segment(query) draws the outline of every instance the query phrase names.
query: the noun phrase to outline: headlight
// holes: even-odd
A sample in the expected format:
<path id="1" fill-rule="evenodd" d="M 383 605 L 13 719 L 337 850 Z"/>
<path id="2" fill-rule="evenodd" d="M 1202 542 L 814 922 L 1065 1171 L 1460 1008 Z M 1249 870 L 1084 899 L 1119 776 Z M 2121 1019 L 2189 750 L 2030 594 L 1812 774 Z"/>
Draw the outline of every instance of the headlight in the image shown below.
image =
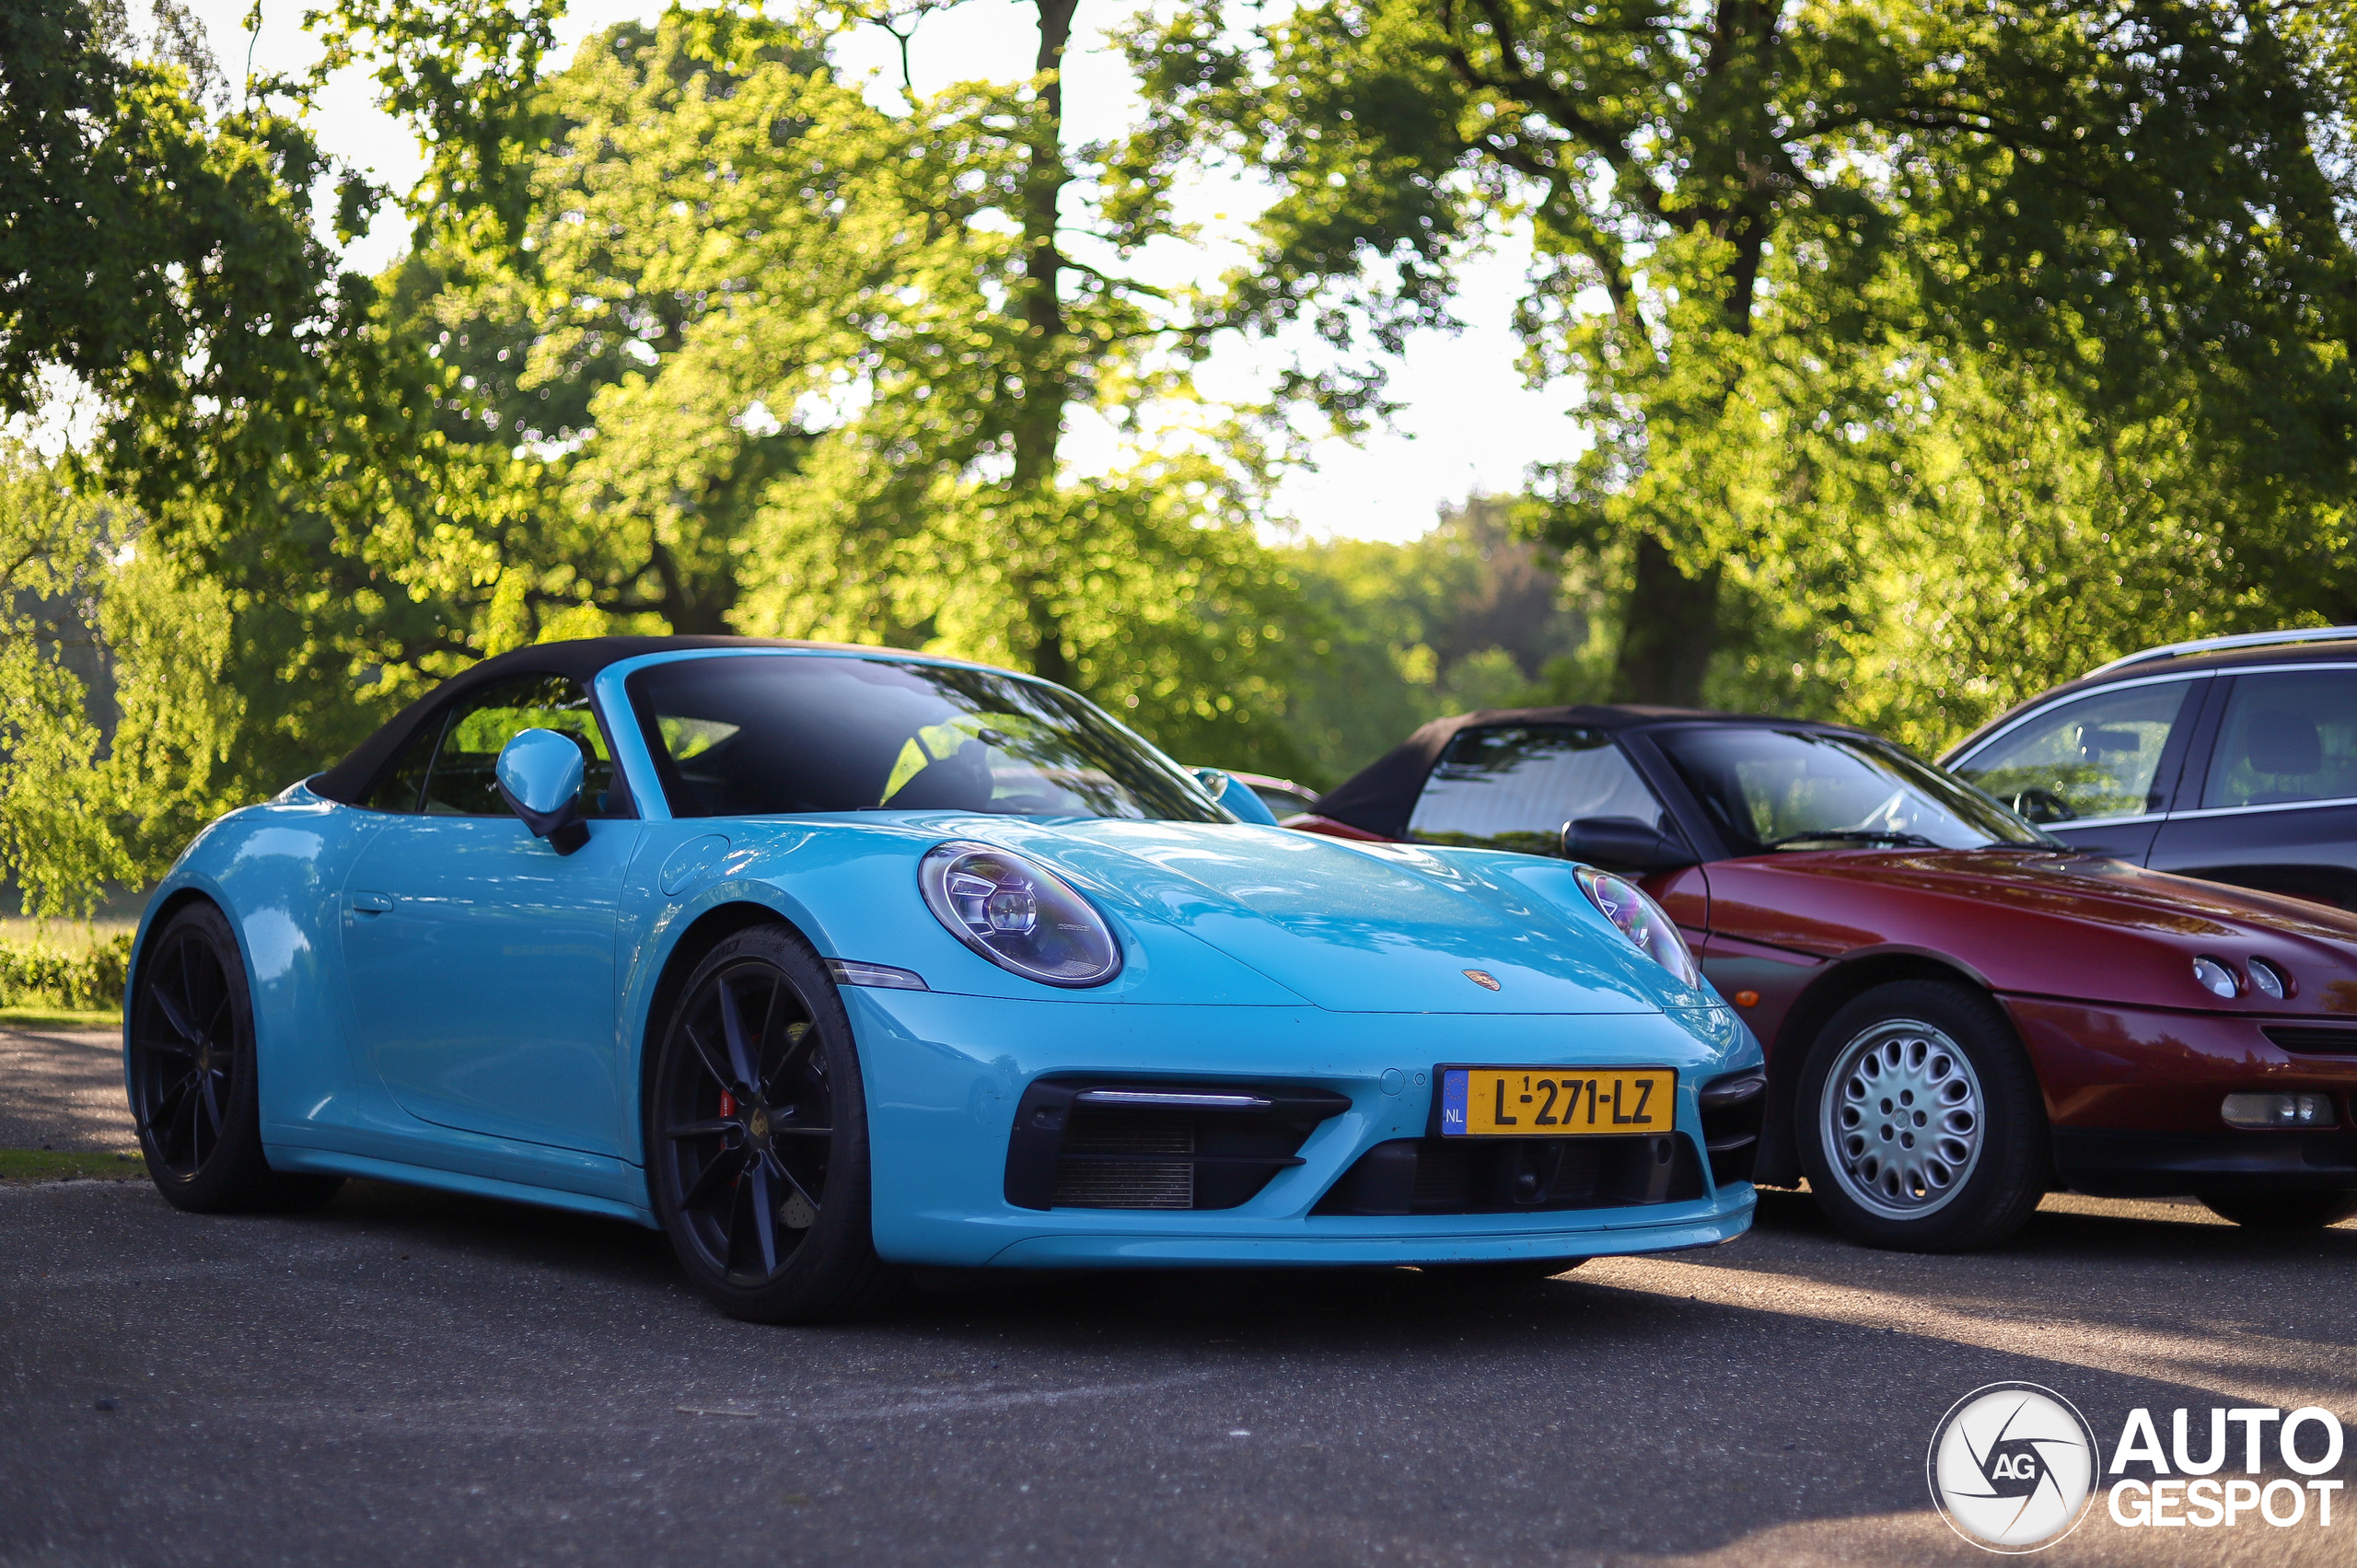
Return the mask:
<path id="1" fill-rule="evenodd" d="M 1631 944 L 1689 988 L 1700 985 L 1700 970 L 1675 923 L 1661 907 L 1635 885 L 1616 875 L 1583 865 L 1574 868 L 1582 889 L 1598 910 Z"/>
<path id="2" fill-rule="evenodd" d="M 921 864 L 920 883 L 927 906 L 954 935 L 991 961 L 1028 979 L 1062 987 L 1089 987 L 1106 982 L 1120 972 L 1121 950 L 1103 919 L 1076 891 L 1054 874 L 1010 852 L 978 843 L 953 842 L 935 846 Z"/>

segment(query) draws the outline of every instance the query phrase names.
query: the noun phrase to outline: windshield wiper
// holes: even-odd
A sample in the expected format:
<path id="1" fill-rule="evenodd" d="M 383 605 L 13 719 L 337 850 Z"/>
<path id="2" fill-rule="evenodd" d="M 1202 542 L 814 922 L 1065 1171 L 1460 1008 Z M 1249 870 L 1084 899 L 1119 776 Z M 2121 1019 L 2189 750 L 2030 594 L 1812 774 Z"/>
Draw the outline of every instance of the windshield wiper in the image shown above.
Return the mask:
<path id="1" fill-rule="evenodd" d="M 1939 848 L 1935 842 L 1914 832 L 1878 830 L 1846 829 L 1812 830 L 1788 834 L 1760 845 L 1763 851 L 1774 850 L 1802 842 L 1823 841 L 1837 841 L 1864 843 L 1884 843 L 1903 847 Z"/>

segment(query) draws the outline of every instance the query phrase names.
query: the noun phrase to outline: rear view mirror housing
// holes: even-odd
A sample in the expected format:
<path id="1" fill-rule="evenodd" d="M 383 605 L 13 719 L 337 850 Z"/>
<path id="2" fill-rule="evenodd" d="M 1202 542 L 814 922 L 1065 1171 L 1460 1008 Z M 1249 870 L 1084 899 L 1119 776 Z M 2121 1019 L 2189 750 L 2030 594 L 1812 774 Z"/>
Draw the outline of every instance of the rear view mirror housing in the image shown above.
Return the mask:
<path id="1" fill-rule="evenodd" d="M 499 796 L 536 836 L 545 840 L 559 855 L 568 855 L 586 844 L 589 833 L 579 799 L 586 771 L 581 745 L 571 736 L 545 728 L 527 728 L 507 740 L 497 760 L 494 777 Z"/>
<path id="2" fill-rule="evenodd" d="M 1564 824 L 1559 845 L 1564 858 L 1618 872 L 1643 876 L 1699 865 L 1699 858 L 1687 847 L 1682 839 L 1632 817 L 1582 818 Z"/>

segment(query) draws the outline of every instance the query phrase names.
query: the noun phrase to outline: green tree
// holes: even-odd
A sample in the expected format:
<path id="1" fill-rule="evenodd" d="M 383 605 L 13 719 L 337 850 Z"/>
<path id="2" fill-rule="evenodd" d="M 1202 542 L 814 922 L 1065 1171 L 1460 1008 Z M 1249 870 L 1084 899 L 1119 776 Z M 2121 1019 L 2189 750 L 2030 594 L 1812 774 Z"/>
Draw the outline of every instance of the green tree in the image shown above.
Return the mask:
<path id="1" fill-rule="evenodd" d="M 530 177 L 531 204 L 516 253 L 495 268 L 451 245 L 422 250 L 395 283 L 396 309 L 461 389 L 438 414 L 441 437 L 508 467 L 503 485 L 517 501 L 482 539 L 498 637 L 540 636 L 560 617 L 930 645 L 1036 669 L 1106 701 L 1171 747 L 1236 764 L 1292 765 L 1295 755 L 1277 717 L 1293 588 L 1250 532 L 1257 454 L 1234 427 L 1139 428 L 1190 398 L 1180 366 L 1157 362 L 1153 346 L 1168 335 L 1144 292 L 1065 258 L 1060 237 L 1071 184 L 1053 64 L 1026 83 L 975 83 L 880 108 L 828 67 L 821 18 L 679 10 L 594 38 L 548 87 L 539 111 L 552 134 Z M 1072 412 L 1084 406 L 1141 431 L 1132 460 L 1110 475 L 1075 476 L 1059 451 Z M 1042 60 L 1060 60 L 1071 14 L 1043 12 Z"/>
<path id="2" fill-rule="evenodd" d="M 1768 430 L 1856 424 L 1838 400 L 1863 396 L 1859 360 L 2035 364 L 2047 385 L 2109 428 L 2173 417 L 2231 484 L 2241 567 L 2293 606 L 2340 604 L 2352 592 L 2346 575 L 2325 579 L 2302 517 L 2348 491 L 2350 267 L 2328 159 L 2343 125 L 2335 46 L 2347 29 L 2300 7 L 1910 3 L 1709 6 L 1646 0 L 1569 7 L 1512 0 L 1324 0 L 1246 27 L 1217 0 L 1202 0 L 1142 34 L 1132 49 L 1157 117 L 1128 156 L 1142 190 L 1209 156 L 1265 171 L 1277 187 L 1255 262 L 1220 304 L 1227 318 L 1269 326 L 1307 317 L 1334 342 L 1395 348 L 1410 326 L 1446 323 L 1457 262 L 1508 224 L 1527 221 L 1538 257 L 1517 319 L 1533 377 L 1569 378 L 1591 447 L 1539 475 L 1538 507 L 1552 540 L 1624 558 L 1629 579 L 1613 690 L 1626 698 L 1695 702 L 1723 633 L 1727 572 L 1788 577 L 1824 547 L 1804 480 Z M 1380 368 L 1304 385 L 1346 413 L 1376 400 Z"/>
<path id="3" fill-rule="evenodd" d="M 18 446 L 0 442 L 0 863 L 13 875 L 28 911 L 43 915 L 87 913 L 108 883 L 140 884 L 158 875 L 195 828 L 235 799 L 227 762 L 243 704 L 222 679 L 229 645 L 227 608 L 216 584 L 186 580 L 144 549 L 125 509 L 76 495 L 62 468 Z"/>
<path id="4" fill-rule="evenodd" d="M 1583 573 L 1560 574 L 1536 546 L 1513 535 L 1509 500 L 1478 496 L 1444 513 L 1429 533 L 1402 544 L 1341 539 L 1294 545 L 1279 552 L 1306 599 L 1300 656 L 1287 690 L 1287 722 L 1306 755 L 1306 783 L 1328 787 L 1399 743 L 1414 727 L 1434 717 L 1479 709 L 1594 700 L 1603 679 L 1590 653 L 1601 598 Z"/>

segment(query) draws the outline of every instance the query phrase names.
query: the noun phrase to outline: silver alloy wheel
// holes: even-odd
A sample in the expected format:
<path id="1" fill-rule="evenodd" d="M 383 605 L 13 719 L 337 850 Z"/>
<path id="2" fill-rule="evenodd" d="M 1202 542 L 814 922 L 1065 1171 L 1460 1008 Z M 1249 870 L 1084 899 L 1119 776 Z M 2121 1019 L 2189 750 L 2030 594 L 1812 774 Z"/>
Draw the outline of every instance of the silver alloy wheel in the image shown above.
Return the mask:
<path id="1" fill-rule="evenodd" d="M 1974 1171 L 1985 1141 L 1985 1100 L 1977 1074 L 1963 1051 L 1943 1031 L 1917 1020 L 1887 1018 L 1870 1027 L 1843 1047 L 1825 1082 L 1820 1110 L 1821 1138 L 1835 1179 L 1851 1199 L 1875 1214 L 1897 1220 L 1919 1219 L 1938 1212 L 1955 1198 Z"/>

